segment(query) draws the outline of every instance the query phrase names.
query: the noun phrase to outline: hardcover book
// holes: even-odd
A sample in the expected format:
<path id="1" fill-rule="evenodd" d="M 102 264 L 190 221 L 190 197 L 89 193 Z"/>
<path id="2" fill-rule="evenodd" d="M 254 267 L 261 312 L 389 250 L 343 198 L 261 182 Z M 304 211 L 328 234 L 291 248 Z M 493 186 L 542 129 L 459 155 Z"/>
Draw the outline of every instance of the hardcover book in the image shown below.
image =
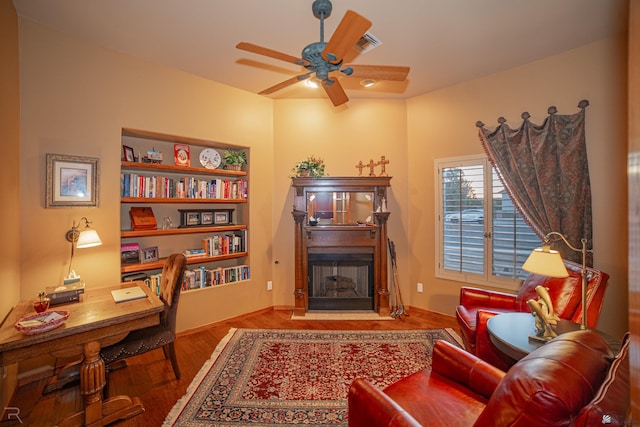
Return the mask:
<path id="1" fill-rule="evenodd" d="M 123 264 L 140 263 L 140 249 L 139 244 L 135 243 L 131 243 L 127 244 L 121 244 L 121 263 Z"/>
<path id="2" fill-rule="evenodd" d="M 84 293 L 85 286 L 85 282 L 77 282 L 73 284 L 55 287 L 48 287 L 45 289 L 47 296 L 50 300 L 51 305 L 63 304 L 71 302 L 79 301 L 80 295 Z"/>

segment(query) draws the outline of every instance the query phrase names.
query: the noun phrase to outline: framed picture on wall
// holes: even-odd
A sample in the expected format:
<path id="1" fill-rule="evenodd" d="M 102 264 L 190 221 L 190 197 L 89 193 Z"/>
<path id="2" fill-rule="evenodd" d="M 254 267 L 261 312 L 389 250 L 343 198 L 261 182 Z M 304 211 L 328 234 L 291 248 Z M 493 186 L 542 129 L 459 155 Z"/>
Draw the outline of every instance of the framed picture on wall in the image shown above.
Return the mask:
<path id="1" fill-rule="evenodd" d="M 98 205 L 98 193 L 99 189 L 98 182 L 99 175 L 98 170 L 98 158 L 93 158 L 69 155 L 51 154 L 47 153 L 46 158 L 46 193 L 45 208 L 64 207 L 94 207 Z"/>

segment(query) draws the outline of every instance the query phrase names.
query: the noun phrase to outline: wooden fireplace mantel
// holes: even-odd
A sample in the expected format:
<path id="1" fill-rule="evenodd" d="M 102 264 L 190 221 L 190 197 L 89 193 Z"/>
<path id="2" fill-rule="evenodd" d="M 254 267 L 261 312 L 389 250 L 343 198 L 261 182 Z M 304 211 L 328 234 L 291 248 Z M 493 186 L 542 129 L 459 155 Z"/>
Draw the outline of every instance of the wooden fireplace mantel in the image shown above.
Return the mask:
<path id="1" fill-rule="evenodd" d="M 308 310 L 308 253 L 356 253 L 364 251 L 373 252 L 374 264 L 374 309 L 382 316 L 390 315 L 389 300 L 387 256 L 387 221 L 391 212 L 381 210 L 386 205 L 387 189 L 390 185 L 391 177 L 333 177 L 305 178 L 292 178 L 292 186 L 295 190 L 292 216 L 295 223 L 295 302 L 294 315 L 304 315 Z M 309 225 L 307 207 L 307 196 L 308 192 L 373 192 L 371 216 L 373 220 L 370 224 L 327 224 Z"/>

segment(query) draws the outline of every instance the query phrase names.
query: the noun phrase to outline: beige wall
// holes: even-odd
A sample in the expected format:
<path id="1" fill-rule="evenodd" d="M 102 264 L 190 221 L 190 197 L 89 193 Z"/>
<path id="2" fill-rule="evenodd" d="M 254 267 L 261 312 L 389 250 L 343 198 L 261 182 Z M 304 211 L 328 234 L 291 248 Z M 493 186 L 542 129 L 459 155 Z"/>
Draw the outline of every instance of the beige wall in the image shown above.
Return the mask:
<path id="1" fill-rule="evenodd" d="M 389 237 L 397 243 L 400 275 L 405 278 L 408 273 L 407 255 L 408 205 L 408 186 L 406 138 L 406 101 L 352 100 L 346 105 L 335 109 L 326 99 L 298 100 L 278 100 L 274 102 L 274 135 L 273 218 L 274 222 L 273 259 L 279 261 L 274 267 L 274 305 L 279 306 L 293 306 L 294 278 L 294 222 L 292 217 L 293 195 L 290 178 L 292 166 L 311 155 L 323 158 L 326 164 L 326 173 L 332 176 L 358 176 L 358 170 L 354 167 L 360 160 L 366 164 L 372 159 L 377 162 L 383 154 L 389 162 L 386 169 L 387 174 L 392 177 L 388 205 L 391 214 L 389 220 Z M 368 174 L 368 168 L 362 172 Z"/>
<path id="2" fill-rule="evenodd" d="M 410 183 L 410 234 L 415 237 L 410 244 L 410 261 L 411 305 L 452 314 L 458 302 L 460 283 L 435 278 L 434 159 L 461 155 L 482 153 L 475 124 L 479 120 L 494 129 L 498 117 L 504 116 L 511 127 L 517 127 L 522 123 L 521 112 L 529 111 L 533 123 L 542 123 L 550 106 L 555 105 L 561 115 L 578 112 L 577 103 L 588 98 L 590 105 L 586 110 L 586 136 L 592 189 L 594 232 L 593 242 L 595 266 L 611 274 L 599 327 L 620 337 L 627 327 L 627 263 L 626 118 L 626 44 L 622 38 L 601 41 L 517 68 L 410 99 L 408 103 L 408 127 Z M 421 294 L 414 292 L 417 281 L 425 282 L 425 292 Z"/>
<path id="3" fill-rule="evenodd" d="M 640 186 L 639 171 L 629 168 L 629 299 L 629 329 L 631 333 L 630 362 L 631 376 L 630 375 L 632 411 L 632 420 L 635 425 L 640 424 L 640 255 Z M 637 159 L 640 154 L 640 0 L 630 0 L 629 43 L 628 49 L 629 57 L 628 76 L 629 112 L 628 118 L 629 128 L 629 159 Z"/>
<path id="4" fill-rule="evenodd" d="M 247 282 L 185 293 L 182 297 L 178 314 L 178 329 L 183 330 L 273 305 L 264 283 L 271 274 L 270 248 L 272 237 L 271 225 L 273 155 L 272 100 L 238 90 L 191 75 L 100 48 L 66 36 L 27 20 L 20 19 L 22 128 L 20 192 L 24 195 L 20 203 L 21 221 L 10 221 L 21 224 L 22 298 L 31 298 L 46 286 L 61 283 L 68 267 L 70 247 L 64 236 L 74 220 L 86 215 L 102 236 L 103 246 L 76 251 L 74 268 L 86 282 L 88 288 L 120 283 L 119 235 L 119 182 L 121 147 L 121 128 L 126 127 L 251 147 L 251 159 L 265 159 L 251 163 L 250 202 L 250 258 L 252 279 Z M 98 208 L 67 208 L 45 209 L 45 153 L 68 154 L 100 158 L 100 203 Z"/>
<path id="5" fill-rule="evenodd" d="M 21 200 L 22 283 L 21 298 L 30 297 L 45 285 L 59 282 L 66 272 L 69 248 L 63 236 L 73 220 L 87 214 L 103 236 L 104 246 L 77 253 L 74 267 L 91 286 L 105 286 L 119 279 L 118 184 L 121 127 L 136 128 L 251 147 L 250 230 L 252 281 L 243 284 L 185 294 L 180 304 L 179 329 L 186 329 L 265 307 L 293 305 L 293 223 L 291 216 L 290 168 L 297 162 L 312 154 L 325 158 L 329 175 L 356 176 L 355 163 L 385 156 L 391 161 L 387 169 L 392 178 L 389 235 L 397 244 L 401 283 L 407 304 L 453 315 L 460 284 L 434 278 L 434 207 L 433 159 L 481 152 L 474 123 L 479 119 L 490 125 L 502 114 L 516 126 L 522 111 L 530 111 L 534 122 L 543 120 L 548 106 L 556 105 L 561 113 L 576 112 L 579 99 L 588 98 L 592 105 L 587 110 L 587 133 L 594 198 L 594 239 L 596 265 L 612 275 L 601 324 L 604 329 L 618 335 L 627 319 L 618 307 L 626 306 L 626 229 L 624 218 L 626 207 L 625 160 L 624 45 L 618 40 L 606 40 L 512 70 L 405 101 L 354 100 L 336 109 L 324 99 L 275 101 L 109 51 L 56 33 L 29 21 L 20 20 L 22 74 L 22 193 L 31 195 Z M 88 209 L 44 209 L 44 159 L 47 152 L 100 157 L 100 207 Z M 415 294 L 416 281 L 425 283 L 425 293 Z M 266 280 L 274 280 L 274 292 L 266 292 Z"/>
<path id="6" fill-rule="evenodd" d="M 0 0 L 0 145 L 4 153 L 0 157 L 0 192 L 3 198 L 1 213 L 0 230 L 2 241 L 0 250 L 0 323 L 19 299 L 20 293 L 20 239 L 19 228 L 15 225 L 20 223 L 19 195 L 20 147 L 20 110 L 18 44 L 18 29 L 16 12 L 11 0 Z M 15 375 L 5 375 L 4 368 L 0 368 L 0 414 L 5 407 L 15 382 Z M 15 367 L 7 367 L 13 371 Z"/>

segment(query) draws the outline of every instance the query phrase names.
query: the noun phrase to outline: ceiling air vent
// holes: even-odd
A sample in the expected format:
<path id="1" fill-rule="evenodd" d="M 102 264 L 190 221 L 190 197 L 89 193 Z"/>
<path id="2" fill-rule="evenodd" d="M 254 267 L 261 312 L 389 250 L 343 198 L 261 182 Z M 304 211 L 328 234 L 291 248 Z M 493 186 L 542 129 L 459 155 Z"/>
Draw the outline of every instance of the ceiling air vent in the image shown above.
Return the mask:
<path id="1" fill-rule="evenodd" d="M 355 48 L 360 54 L 365 53 L 377 47 L 383 43 L 375 36 L 369 32 L 366 32 L 358 41 L 355 46 Z"/>

